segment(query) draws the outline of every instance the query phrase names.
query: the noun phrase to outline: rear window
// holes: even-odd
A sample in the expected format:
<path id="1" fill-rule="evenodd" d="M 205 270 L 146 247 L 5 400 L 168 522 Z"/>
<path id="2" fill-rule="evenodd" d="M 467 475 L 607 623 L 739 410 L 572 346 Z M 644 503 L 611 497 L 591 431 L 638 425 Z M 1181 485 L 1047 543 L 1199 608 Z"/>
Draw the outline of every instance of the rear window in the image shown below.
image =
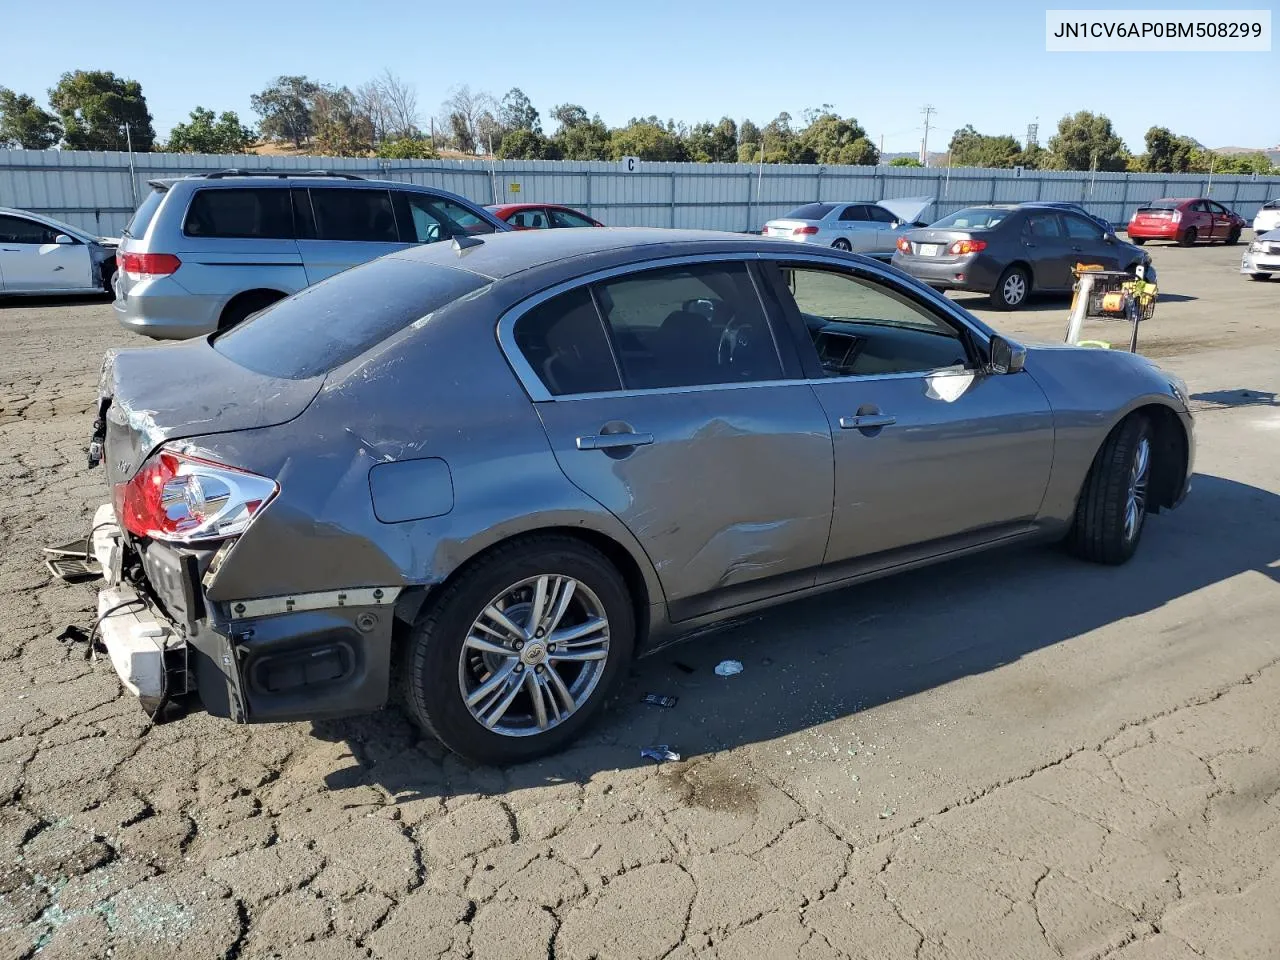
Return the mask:
<path id="1" fill-rule="evenodd" d="M 818 203 L 810 203 L 795 209 L 788 213 L 784 219 L 820 220 L 835 208 L 836 204 Z"/>
<path id="2" fill-rule="evenodd" d="M 417 320 L 482 287 L 489 281 L 472 273 L 443 266 L 392 259 L 375 260 L 346 271 L 276 303 L 212 341 L 216 350 L 241 366 L 265 375 L 290 379 L 303 379 L 329 372 L 361 354 Z"/>
<path id="3" fill-rule="evenodd" d="M 1264 204 L 1263 209 L 1280 209 L 1280 197 L 1269 201 Z"/>
<path id="4" fill-rule="evenodd" d="M 167 192 L 167 188 L 153 187 L 152 192 L 148 194 L 132 216 L 122 232 L 123 237 L 140 238 L 144 236 L 155 214 Z"/>
<path id="5" fill-rule="evenodd" d="M 289 190 L 282 188 L 234 189 L 214 188 L 197 191 L 188 209 L 183 226 L 184 234 L 193 237 L 267 239 L 294 239 L 292 207 Z"/>
<path id="6" fill-rule="evenodd" d="M 939 229 L 986 230 L 993 228 L 1005 219 L 1010 213 L 1009 209 L 976 207 L 963 209 L 932 224 L 930 228 Z"/>
<path id="7" fill-rule="evenodd" d="M 1180 206 L 1179 201 L 1175 200 L 1156 200 L 1138 207 L 1139 212 L 1146 211 L 1171 211 L 1175 210 Z"/>

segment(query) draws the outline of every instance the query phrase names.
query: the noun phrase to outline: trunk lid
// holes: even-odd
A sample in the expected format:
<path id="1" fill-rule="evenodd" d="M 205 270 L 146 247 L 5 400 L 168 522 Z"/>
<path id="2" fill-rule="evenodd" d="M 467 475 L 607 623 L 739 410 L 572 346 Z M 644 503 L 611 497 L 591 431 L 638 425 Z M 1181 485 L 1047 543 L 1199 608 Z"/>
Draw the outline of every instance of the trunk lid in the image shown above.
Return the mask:
<path id="1" fill-rule="evenodd" d="M 766 222 L 761 235 L 773 237 L 791 237 L 796 228 L 804 226 L 816 226 L 818 222 L 794 219 L 779 219 Z"/>
<path id="2" fill-rule="evenodd" d="M 904 225 L 914 225 L 921 218 L 925 211 L 935 200 L 935 196 L 910 197 L 880 200 L 877 205 L 887 210 Z"/>
<path id="3" fill-rule="evenodd" d="M 113 484 L 128 481 L 157 446 L 171 440 L 281 425 L 301 415 L 318 393 L 325 376 L 294 380 L 272 377 L 250 371 L 217 352 L 206 339 L 171 346 L 135 348 L 109 352 L 104 360 L 100 382 L 100 412 L 104 407 L 105 459 L 109 481 Z"/>
<path id="4" fill-rule="evenodd" d="M 923 228 L 907 230 L 902 235 L 910 243 L 912 255 L 937 259 L 956 259 L 955 255 L 950 254 L 946 251 L 952 243 L 958 240 L 985 239 L 985 231 L 976 231 Z"/>

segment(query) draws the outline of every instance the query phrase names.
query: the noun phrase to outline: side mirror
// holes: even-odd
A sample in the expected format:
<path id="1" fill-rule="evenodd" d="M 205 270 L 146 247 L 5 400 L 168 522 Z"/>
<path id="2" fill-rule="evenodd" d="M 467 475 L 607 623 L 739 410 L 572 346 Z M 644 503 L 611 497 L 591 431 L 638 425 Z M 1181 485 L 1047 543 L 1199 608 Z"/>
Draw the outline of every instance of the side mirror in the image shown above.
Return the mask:
<path id="1" fill-rule="evenodd" d="M 1017 373 L 1023 370 L 1025 364 L 1026 350 L 1020 345 L 1001 336 L 997 335 L 990 340 L 990 357 L 989 372 L 996 375 L 1001 375 Z"/>
<path id="2" fill-rule="evenodd" d="M 1118 241 L 1117 235 L 1111 231 L 1105 232 L 1103 238 L 1106 243 L 1113 244 Z"/>
<path id="3" fill-rule="evenodd" d="M 69 236 L 65 234 L 58 234 L 55 238 L 54 243 L 60 245 L 71 245 L 76 242 Z"/>

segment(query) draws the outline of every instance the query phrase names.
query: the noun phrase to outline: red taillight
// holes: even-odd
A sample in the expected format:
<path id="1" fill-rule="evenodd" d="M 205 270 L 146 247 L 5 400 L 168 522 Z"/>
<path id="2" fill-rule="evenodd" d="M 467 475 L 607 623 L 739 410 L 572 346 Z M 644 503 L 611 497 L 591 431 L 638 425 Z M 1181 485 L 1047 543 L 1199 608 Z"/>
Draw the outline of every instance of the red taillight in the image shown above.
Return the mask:
<path id="1" fill-rule="evenodd" d="M 132 279 L 136 280 L 154 276 L 165 276 L 173 274 L 182 265 L 180 260 L 176 255 L 160 253 L 143 253 L 117 252 L 118 269 L 124 272 Z"/>
<path id="2" fill-rule="evenodd" d="M 814 235 L 819 232 L 817 227 L 812 225 L 806 225 L 793 228 L 792 233 L 794 235 Z"/>
<path id="3" fill-rule="evenodd" d="M 954 255 L 966 255 L 972 253 L 980 252 L 986 249 L 987 245 L 986 241 L 978 239 L 968 239 L 966 240 L 958 240 L 952 243 L 948 248 L 948 253 Z"/>
<path id="4" fill-rule="evenodd" d="M 912 250 L 910 241 L 905 237 L 899 237 L 896 242 L 897 250 L 904 254 L 910 254 Z"/>
<path id="5" fill-rule="evenodd" d="M 1180 223 L 1182 218 L 1182 212 L 1177 210 L 1172 213 L 1171 218 L 1173 223 Z"/>
<path id="6" fill-rule="evenodd" d="M 279 488 L 272 480 L 212 462 L 163 450 L 145 462 L 131 480 L 115 485 L 113 498 L 117 519 L 127 530 L 136 536 L 169 541 L 202 541 L 222 539 L 242 533 L 264 505 L 272 499 Z"/>

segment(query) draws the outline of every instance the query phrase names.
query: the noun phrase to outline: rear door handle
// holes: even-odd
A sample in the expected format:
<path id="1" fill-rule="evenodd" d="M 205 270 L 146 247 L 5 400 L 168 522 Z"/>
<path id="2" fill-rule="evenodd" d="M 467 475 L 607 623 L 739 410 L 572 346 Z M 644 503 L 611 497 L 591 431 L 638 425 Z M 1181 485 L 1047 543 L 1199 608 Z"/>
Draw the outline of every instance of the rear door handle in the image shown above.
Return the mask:
<path id="1" fill-rule="evenodd" d="M 896 417 L 888 415 L 859 415 L 850 417 L 840 417 L 839 424 L 842 429 L 866 429 L 879 428 L 896 424 Z"/>
<path id="2" fill-rule="evenodd" d="M 611 434 L 581 436 L 576 438 L 576 446 L 578 450 L 600 450 L 623 449 L 652 444 L 654 440 L 653 434 L 645 433 L 624 432 Z"/>

